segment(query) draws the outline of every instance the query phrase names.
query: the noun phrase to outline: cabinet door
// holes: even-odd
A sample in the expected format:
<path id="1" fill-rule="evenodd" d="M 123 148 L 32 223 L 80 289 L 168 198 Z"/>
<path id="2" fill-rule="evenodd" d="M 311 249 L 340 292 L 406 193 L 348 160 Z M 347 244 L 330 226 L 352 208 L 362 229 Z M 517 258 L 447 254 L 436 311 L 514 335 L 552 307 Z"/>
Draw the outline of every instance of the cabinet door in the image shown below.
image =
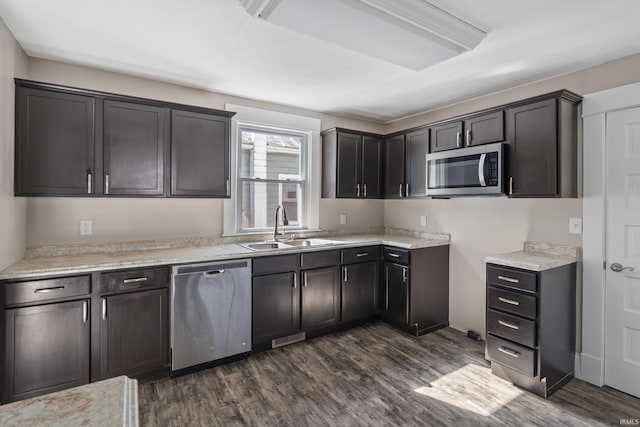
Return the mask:
<path id="1" fill-rule="evenodd" d="M 386 316 L 404 324 L 408 323 L 409 292 L 408 287 L 409 282 L 408 278 L 409 272 L 409 268 L 405 266 L 385 262 L 385 279 L 386 301 L 385 308 Z"/>
<path id="2" fill-rule="evenodd" d="M 311 270 L 306 270 L 302 272 L 302 328 L 306 331 L 311 331 L 316 329 L 333 325 L 338 323 L 340 319 L 340 286 L 337 267 L 329 267 Z"/>
<path id="3" fill-rule="evenodd" d="M 338 133 L 337 148 L 337 197 L 350 198 L 358 197 L 361 195 L 360 180 L 362 167 L 361 152 L 362 137 L 359 135 L 344 133 Z"/>
<path id="4" fill-rule="evenodd" d="M 171 118 L 171 196 L 210 197 L 230 197 L 229 188 L 229 142 L 229 118 L 207 114 L 173 110 Z"/>
<path id="5" fill-rule="evenodd" d="M 504 141 L 504 111 L 498 111 L 498 112 L 487 114 L 480 116 L 471 118 L 464 121 L 465 138 L 465 145 L 467 146 L 478 145 L 497 142 Z"/>
<path id="6" fill-rule="evenodd" d="M 407 182 L 405 186 L 405 197 L 426 197 L 426 155 L 429 149 L 429 129 L 424 129 L 409 133 L 405 136 L 406 156 L 406 169 Z"/>
<path id="7" fill-rule="evenodd" d="M 400 198 L 404 196 L 405 172 L 405 135 L 398 135 L 393 137 L 386 139 L 384 143 L 384 183 L 384 192 L 385 198 Z"/>
<path id="8" fill-rule="evenodd" d="M 164 174 L 165 109 L 138 104 L 113 101 L 104 101 L 104 194 L 117 195 L 164 195 Z"/>
<path id="9" fill-rule="evenodd" d="M 299 301 L 300 295 L 298 285 L 297 273 L 293 272 L 282 273 L 253 277 L 252 309 L 253 319 L 253 345 L 268 342 L 275 338 L 283 337 L 300 332 L 300 308 Z"/>
<path id="10" fill-rule="evenodd" d="M 516 197 L 553 197 L 557 195 L 557 144 L 556 99 L 550 99 L 507 110 L 507 134 L 509 146 L 508 158 L 509 162 L 509 181 L 510 195 Z"/>
<path id="11" fill-rule="evenodd" d="M 456 122 L 448 123 L 431 127 L 431 140 L 430 151 L 435 152 L 459 148 L 463 147 L 462 134 L 462 128 L 463 124 L 461 120 Z"/>
<path id="12" fill-rule="evenodd" d="M 381 198 L 383 193 L 382 184 L 382 160 L 383 156 L 382 139 L 367 136 L 363 136 L 362 149 L 362 189 L 361 196 L 368 198 Z"/>
<path id="13" fill-rule="evenodd" d="M 378 305 L 378 300 L 379 262 L 375 261 L 349 265 L 341 267 L 343 271 L 342 284 L 342 321 L 346 321 L 366 318 L 376 314 Z"/>
<path id="14" fill-rule="evenodd" d="M 101 375 L 104 378 L 125 374 L 132 375 L 163 369 L 168 361 L 168 289 L 157 289 L 155 290 L 110 296 L 102 300 L 102 314 L 100 328 Z"/>
<path id="15" fill-rule="evenodd" d="M 94 121 L 95 104 L 94 99 L 90 97 L 67 94 L 27 88 L 16 87 L 16 152 L 15 195 L 84 195 L 91 194 L 93 190 L 94 158 Z"/>
<path id="16" fill-rule="evenodd" d="M 89 382 L 90 331 L 88 299 L 76 301 L 5 310 L 5 349 L 4 368 L 3 403 L 35 396 L 81 385 Z"/>

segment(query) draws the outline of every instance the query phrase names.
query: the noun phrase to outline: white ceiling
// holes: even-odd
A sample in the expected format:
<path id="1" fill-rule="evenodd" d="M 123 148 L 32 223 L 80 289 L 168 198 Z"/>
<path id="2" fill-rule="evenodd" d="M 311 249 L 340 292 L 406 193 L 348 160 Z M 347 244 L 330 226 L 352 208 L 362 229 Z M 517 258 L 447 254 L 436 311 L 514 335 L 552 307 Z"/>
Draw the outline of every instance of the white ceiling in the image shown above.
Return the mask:
<path id="1" fill-rule="evenodd" d="M 429 2 L 487 32 L 486 38 L 474 49 L 423 70 L 415 71 L 292 31 L 250 16 L 236 0 L 0 0 L 0 15 L 29 56 L 87 65 L 255 99 L 384 122 L 484 94 L 599 64 L 606 61 L 640 52 L 640 0 L 433 0 Z"/>

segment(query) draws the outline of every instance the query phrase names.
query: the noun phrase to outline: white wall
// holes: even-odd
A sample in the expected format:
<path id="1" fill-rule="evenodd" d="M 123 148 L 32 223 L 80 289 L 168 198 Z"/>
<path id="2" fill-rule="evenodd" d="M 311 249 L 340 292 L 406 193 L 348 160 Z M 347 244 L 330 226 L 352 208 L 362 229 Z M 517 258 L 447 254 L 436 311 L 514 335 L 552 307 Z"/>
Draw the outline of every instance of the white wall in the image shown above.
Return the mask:
<path id="1" fill-rule="evenodd" d="M 43 245 L 208 236 L 219 236 L 222 232 L 223 200 L 209 199 L 131 199 L 29 198 L 27 206 L 27 228 L 26 243 L 28 247 Z M 230 96 L 81 66 L 31 58 L 27 75 L 20 72 L 20 76 L 33 80 L 188 104 L 224 110 L 226 103 L 242 105 L 319 118 L 324 130 L 336 126 L 378 133 L 382 133 L 385 125 Z M 383 209 L 380 201 L 347 201 L 341 204 L 331 200 L 322 199 L 320 203 L 321 218 L 320 223 L 321 228 L 337 228 L 383 227 Z M 79 236 L 79 220 L 93 220 L 93 236 Z M 348 223 L 345 227 L 338 224 L 339 213 L 348 213 Z"/>
<path id="2" fill-rule="evenodd" d="M 14 115 L 15 111 L 14 94 L 15 89 L 13 79 L 16 74 L 25 74 L 27 66 L 27 57 L 0 18 L 0 50 L 2 56 L 0 60 L 0 271 L 24 256 L 25 246 L 26 218 L 26 199 L 13 197 L 14 151 Z"/>

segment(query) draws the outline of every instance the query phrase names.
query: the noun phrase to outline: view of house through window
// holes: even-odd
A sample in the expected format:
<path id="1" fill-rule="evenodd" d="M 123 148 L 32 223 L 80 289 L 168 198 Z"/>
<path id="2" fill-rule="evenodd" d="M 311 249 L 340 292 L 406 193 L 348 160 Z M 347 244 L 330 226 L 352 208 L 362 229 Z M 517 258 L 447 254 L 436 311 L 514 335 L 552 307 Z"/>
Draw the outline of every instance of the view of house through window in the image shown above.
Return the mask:
<path id="1" fill-rule="evenodd" d="M 285 208 L 290 228 L 304 228 L 304 200 L 307 181 L 304 163 L 307 139 L 305 134 L 275 129 L 250 126 L 239 126 L 239 160 L 238 164 L 239 178 L 237 209 L 239 231 L 257 231 L 270 229 L 274 227 L 275 209 L 279 204 Z"/>

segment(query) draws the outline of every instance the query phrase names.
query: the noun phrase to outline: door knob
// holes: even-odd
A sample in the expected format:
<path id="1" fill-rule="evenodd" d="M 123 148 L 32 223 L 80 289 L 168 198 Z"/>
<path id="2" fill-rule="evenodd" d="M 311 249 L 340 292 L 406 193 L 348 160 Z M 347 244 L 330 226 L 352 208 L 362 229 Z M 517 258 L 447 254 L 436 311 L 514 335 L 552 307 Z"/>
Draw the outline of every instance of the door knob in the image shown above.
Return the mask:
<path id="1" fill-rule="evenodd" d="M 630 266 L 625 267 L 619 263 L 614 263 L 610 265 L 610 269 L 615 272 L 621 272 L 625 270 L 625 269 L 629 269 L 629 271 L 634 271 L 634 268 Z"/>

